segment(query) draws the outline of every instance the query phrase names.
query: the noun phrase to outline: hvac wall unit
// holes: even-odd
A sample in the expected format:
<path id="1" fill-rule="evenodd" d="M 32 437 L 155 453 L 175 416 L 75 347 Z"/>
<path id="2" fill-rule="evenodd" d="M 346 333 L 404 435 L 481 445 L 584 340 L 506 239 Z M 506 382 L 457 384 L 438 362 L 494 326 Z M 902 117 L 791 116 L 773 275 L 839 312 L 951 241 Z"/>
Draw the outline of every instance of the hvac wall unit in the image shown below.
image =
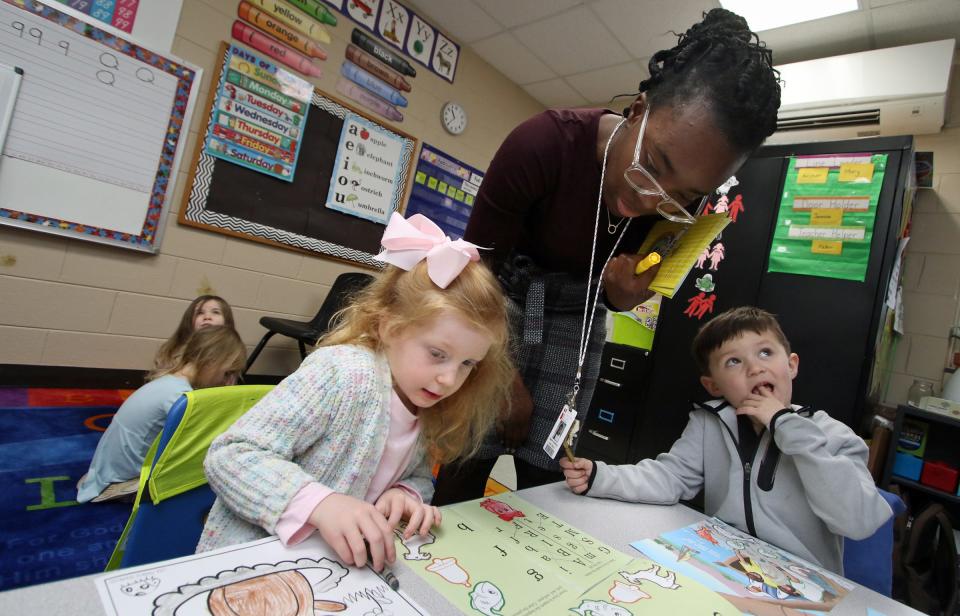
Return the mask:
<path id="1" fill-rule="evenodd" d="M 954 39 L 856 53 L 777 66 L 783 81 L 782 102 L 778 116 L 778 131 L 767 140 L 766 144 L 784 144 L 880 136 L 929 134 L 939 132 L 944 122 L 949 80 L 955 45 Z"/>

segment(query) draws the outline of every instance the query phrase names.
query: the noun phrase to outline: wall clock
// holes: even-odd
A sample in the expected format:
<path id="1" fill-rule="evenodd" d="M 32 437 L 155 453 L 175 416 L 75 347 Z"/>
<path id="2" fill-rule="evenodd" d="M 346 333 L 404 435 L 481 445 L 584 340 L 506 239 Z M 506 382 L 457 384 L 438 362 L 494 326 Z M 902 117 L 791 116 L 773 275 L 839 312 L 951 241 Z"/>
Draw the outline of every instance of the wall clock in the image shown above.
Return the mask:
<path id="1" fill-rule="evenodd" d="M 441 119 L 443 126 L 450 134 L 459 135 L 463 133 L 467 125 L 467 115 L 465 109 L 459 104 L 451 101 L 444 104 L 441 113 Z"/>

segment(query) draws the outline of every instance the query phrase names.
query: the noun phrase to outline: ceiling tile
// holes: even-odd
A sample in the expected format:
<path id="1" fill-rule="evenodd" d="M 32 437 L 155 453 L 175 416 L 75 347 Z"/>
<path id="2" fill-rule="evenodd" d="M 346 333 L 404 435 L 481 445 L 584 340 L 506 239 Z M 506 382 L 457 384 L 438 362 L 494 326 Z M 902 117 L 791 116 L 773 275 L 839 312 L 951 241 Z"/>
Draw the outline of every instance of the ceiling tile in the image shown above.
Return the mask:
<path id="1" fill-rule="evenodd" d="M 871 48 L 869 18 L 862 10 L 793 25 L 761 32 L 761 38 L 773 52 L 773 60 L 777 65 L 867 50 Z"/>
<path id="2" fill-rule="evenodd" d="M 682 33 L 694 24 L 700 22 L 704 11 L 720 6 L 716 0 L 649 0 L 642 2 L 634 0 L 598 0 L 589 7 L 609 29 L 634 58 L 648 58 L 661 49 L 669 49 L 677 43 L 677 36 L 671 32 Z"/>
<path id="3" fill-rule="evenodd" d="M 524 46 L 510 33 L 502 33 L 470 45 L 477 54 L 515 83 L 520 85 L 554 78 L 558 76 Z"/>
<path id="4" fill-rule="evenodd" d="M 870 11 L 873 21 L 876 48 L 883 48 L 950 38 L 957 38 L 960 31 L 960 0 L 914 0 L 910 2 L 875 8 Z"/>
<path id="5" fill-rule="evenodd" d="M 555 79 L 526 85 L 522 88 L 546 107 L 574 107 L 587 105 L 588 101 L 567 84 L 563 79 Z"/>
<path id="6" fill-rule="evenodd" d="M 616 108 L 624 107 L 631 99 L 626 97 L 610 103 L 610 98 L 617 95 L 637 92 L 639 82 L 648 76 L 645 64 L 639 61 L 632 61 L 626 63 L 565 77 L 565 81 L 584 97 L 590 103 L 604 106 L 612 105 Z"/>
<path id="7" fill-rule="evenodd" d="M 563 75 L 572 74 L 628 61 L 630 57 L 622 46 L 614 40 L 610 32 L 589 9 L 581 6 L 568 11 L 513 30 L 518 39 L 558 74 Z"/>
<path id="8" fill-rule="evenodd" d="M 582 3 L 581 0 L 475 0 L 487 13 L 504 26 L 510 28 L 530 23 L 564 11 Z"/>
<path id="9" fill-rule="evenodd" d="M 489 37 L 503 30 L 501 26 L 471 0 L 417 0 L 415 11 L 431 23 L 452 36 L 458 43 L 468 43 Z"/>

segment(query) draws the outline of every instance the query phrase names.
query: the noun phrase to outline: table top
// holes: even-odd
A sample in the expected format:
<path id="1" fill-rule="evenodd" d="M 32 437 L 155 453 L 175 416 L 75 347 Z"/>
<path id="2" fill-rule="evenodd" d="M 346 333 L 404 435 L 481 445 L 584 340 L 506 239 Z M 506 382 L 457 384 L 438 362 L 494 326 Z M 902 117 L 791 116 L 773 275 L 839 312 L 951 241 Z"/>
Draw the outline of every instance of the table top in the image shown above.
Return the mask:
<path id="1" fill-rule="evenodd" d="M 519 491 L 517 495 L 571 525 L 628 554 L 639 554 L 628 544 L 635 540 L 655 537 L 659 534 L 697 522 L 707 516 L 682 505 L 663 506 L 646 505 L 573 495 L 562 482 Z M 17 589 L 0 593 L 0 614 L 36 613 L 52 616 L 82 614 L 94 616 L 105 614 L 93 581 L 98 574 Z M 868 606 L 886 616 L 919 615 L 917 611 L 866 588 L 857 586 L 830 612 L 831 616 L 864 615 Z M 399 560 L 393 567 L 402 589 L 429 613 L 449 615 L 462 613 Z"/>

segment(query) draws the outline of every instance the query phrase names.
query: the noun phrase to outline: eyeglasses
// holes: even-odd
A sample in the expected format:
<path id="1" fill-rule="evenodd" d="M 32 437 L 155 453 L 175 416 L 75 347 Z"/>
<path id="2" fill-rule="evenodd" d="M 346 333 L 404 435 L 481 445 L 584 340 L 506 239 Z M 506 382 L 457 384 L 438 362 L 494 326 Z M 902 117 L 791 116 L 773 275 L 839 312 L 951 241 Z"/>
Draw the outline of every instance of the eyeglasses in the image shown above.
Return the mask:
<path id="1" fill-rule="evenodd" d="M 693 215 L 683 206 L 663 189 L 649 171 L 644 168 L 639 161 L 642 143 L 649 112 L 649 106 L 647 106 L 643 116 L 632 163 L 624 172 L 624 178 L 637 193 L 643 196 L 656 196 L 661 199 L 656 208 L 657 212 L 666 219 L 674 222 L 691 225 L 696 222 L 695 216 L 701 214 L 707 200 L 707 196 L 702 197 Z"/>

